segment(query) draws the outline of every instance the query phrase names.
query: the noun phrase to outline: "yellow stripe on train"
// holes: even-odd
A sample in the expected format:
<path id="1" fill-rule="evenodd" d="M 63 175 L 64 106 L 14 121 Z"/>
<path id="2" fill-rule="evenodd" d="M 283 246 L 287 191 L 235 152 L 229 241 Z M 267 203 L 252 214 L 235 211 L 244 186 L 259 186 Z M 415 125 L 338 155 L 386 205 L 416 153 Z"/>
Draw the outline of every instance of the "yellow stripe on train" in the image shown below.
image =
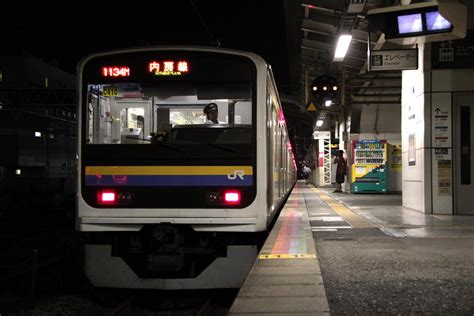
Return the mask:
<path id="1" fill-rule="evenodd" d="M 249 166 L 85 166 L 85 175 L 237 175 L 253 175 L 253 167 Z"/>

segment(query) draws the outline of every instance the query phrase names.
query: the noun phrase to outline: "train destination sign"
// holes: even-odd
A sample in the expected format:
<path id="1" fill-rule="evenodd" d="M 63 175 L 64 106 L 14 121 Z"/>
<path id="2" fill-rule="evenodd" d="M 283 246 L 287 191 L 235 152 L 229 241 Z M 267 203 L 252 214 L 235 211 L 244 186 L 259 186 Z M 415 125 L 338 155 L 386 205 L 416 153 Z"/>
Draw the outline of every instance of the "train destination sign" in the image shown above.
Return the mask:
<path id="1" fill-rule="evenodd" d="M 161 62 L 157 61 L 153 61 L 149 63 L 148 67 L 148 71 L 158 76 L 178 76 L 189 72 L 189 63 L 186 61 L 167 61 L 163 61 Z"/>
<path id="2" fill-rule="evenodd" d="M 129 77 L 130 75 L 130 68 L 125 66 L 106 66 L 102 67 L 102 75 L 105 77 Z"/>

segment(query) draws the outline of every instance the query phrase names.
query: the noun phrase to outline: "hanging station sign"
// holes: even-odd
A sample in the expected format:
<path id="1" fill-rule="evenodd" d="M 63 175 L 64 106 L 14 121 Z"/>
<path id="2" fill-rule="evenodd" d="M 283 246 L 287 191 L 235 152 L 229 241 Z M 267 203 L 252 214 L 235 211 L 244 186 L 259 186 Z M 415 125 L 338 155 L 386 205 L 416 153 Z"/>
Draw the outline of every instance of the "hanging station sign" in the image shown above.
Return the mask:
<path id="1" fill-rule="evenodd" d="M 461 40 L 438 42 L 432 44 L 432 56 L 431 60 L 433 68 L 437 69 L 466 68 L 474 68 L 474 30 L 468 30 L 466 38 Z"/>
<path id="2" fill-rule="evenodd" d="M 331 137 L 331 132 L 329 131 L 313 131 L 313 139 L 330 139 Z"/>
<path id="3" fill-rule="evenodd" d="M 418 69 L 418 49 L 405 49 L 401 50 L 371 50 L 369 58 L 369 71 L 390 71 L 413 70 Z"/>

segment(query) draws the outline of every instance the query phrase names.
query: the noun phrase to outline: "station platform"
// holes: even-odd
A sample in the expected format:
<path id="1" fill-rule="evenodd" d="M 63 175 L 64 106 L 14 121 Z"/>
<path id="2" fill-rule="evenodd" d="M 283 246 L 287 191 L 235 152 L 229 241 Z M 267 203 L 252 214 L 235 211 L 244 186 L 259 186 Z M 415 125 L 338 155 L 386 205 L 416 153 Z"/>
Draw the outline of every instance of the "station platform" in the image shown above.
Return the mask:
<path id="1" fill-rule="evenodd" d="M 471 246 L 474 239 L 474 217 L 425 214 L 402 206 L 401 194 L 359 194 L 333 193 L 334 188 L 317 188 L 298 180 L 269 237 L 261 250 L 253 267 L 229 311 L 229 315 L 267 315 L 274 314 L 283 315 L 308 314 L 312 315 L 386 313 L 460 313 L 474 311 L 474 302 L 470 299 L 474 293 L 474 253 Z"/>
<path id="2" fill-rule="evenodd" d="M 317 211 L 317 205 L 306 205 L 307 196 L 314 194 L 311 190 L 299 181 L 291 193 L 257 259 L 229 312 L 230 315 L 248 314 L 256 314 L 261 315 L 278 313 L 291 315 L 300 314 L 308 314 L 329 315 L 329 309 L 309 220 L 308 214 Z"/>

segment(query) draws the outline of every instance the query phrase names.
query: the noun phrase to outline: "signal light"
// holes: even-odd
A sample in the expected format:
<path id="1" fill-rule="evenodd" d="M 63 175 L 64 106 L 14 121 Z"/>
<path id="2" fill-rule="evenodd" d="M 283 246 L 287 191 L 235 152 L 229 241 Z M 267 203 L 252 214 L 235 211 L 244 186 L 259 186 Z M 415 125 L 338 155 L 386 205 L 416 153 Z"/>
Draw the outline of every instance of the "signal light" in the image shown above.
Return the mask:
<path id="1" fill-rule="evenodd" d="M 241 196 L 240 191 L 225 191 L 224 194 L 224 200 L 227 204 L 231 204 L 235 205 L 240 203 L 241 199 Z"/>
<path id="2" fill-rule="evenodd" d="M 339 86 L 336 78 L 329 75 L 322 75 L 317 77 L 312 81 L 311 85 L 311 89 L 310 91 L 314 97 L 316 102 L 320 103 L 324 103 L 324 101 L 329 99 L 333 100 L 337 100 L 340 92 Z"/>
<path id="3" fill-rule="evenodd" d="M 101 191 L 99 192 L 98 193 L 98 203 L 101 204 L 113 204 L 116 202 L 117 196 L 115 192 L 113 191 Z"/>

